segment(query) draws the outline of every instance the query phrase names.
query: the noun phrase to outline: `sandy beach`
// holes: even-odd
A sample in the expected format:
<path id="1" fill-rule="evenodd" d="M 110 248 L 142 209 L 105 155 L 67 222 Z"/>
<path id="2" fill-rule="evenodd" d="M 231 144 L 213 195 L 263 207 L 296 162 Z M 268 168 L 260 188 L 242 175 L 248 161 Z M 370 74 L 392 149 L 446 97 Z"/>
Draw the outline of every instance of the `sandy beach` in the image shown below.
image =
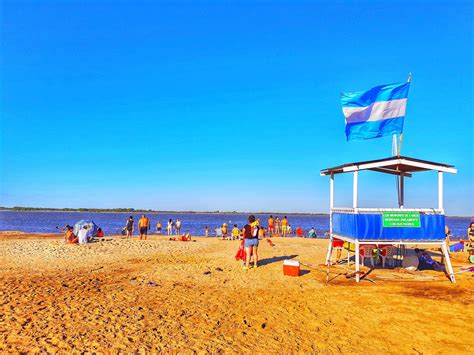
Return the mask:
<path id="1" fill-rule="evenodd" d="M 369 275 L 375 283 L 365 281 L 358 285 L 343 275 L 348 270 L 332 267 L 331 279 L 335 277 L 326 287 L 326 275 L 322 266 L 327 241 L 292 238 L 273 238 L 274 248 L 263 240 L 260 245 L 261 266 L 245 272 L 234 258 L 239 242 L 218 240 L 214 238 L 196 238 L 196 242 L 173 242 L 164 237 L 151 237 L 149 241 L 126 240 L 121 237 L 108 237 L 109 241 L 84 245 L 65 245 L 59 235 L 42 235 L 2 232 L 0 236 L 0 352 L 46 351 L 50 352 L 91 351 L 108 353 L 145 351 L 184 352 L 275 352 L 412 353 L 472 353 L 472 335 L 474 331 L 474 273 L 457 274 L 457 283 L 453 285 L 440 273 L 427 271 L 410 274 L 394 270 L 376 270 Z M 303 267 L 303 275 L 295 278 L 283 276 L 282 261 L 290 256 L 315 267 Z M 465 253 L 456 253 L 452 260 L 456 271 L 467 262 Z"/>

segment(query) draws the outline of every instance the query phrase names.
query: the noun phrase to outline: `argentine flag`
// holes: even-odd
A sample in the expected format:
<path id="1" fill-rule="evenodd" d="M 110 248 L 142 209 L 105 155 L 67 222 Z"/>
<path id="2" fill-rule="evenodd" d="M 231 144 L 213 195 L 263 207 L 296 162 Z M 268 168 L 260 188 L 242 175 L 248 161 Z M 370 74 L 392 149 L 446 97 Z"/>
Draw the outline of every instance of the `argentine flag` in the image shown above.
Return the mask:
<path id="1" fill-rule="evenodd" d="M 364 92 L 341 93 L 342 109 L 345 117 L 346 125 L 345 131 L 347 140 L 366 139 L 370 139 L 390 135 L 402 133 L 410 82 L 378 86 Z"/>

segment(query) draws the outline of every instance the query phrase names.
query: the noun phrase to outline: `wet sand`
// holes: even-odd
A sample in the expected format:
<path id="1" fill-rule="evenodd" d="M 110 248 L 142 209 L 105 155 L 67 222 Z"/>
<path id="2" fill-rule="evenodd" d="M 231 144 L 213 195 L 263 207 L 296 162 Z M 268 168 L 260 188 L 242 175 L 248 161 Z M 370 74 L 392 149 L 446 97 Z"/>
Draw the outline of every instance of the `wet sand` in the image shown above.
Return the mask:
<path id="1" fill-rule="evenodd" d="M 368 277 L 376 283 L 365 281 L 358 285 L 343 274 L 349 272 L 343 268 L 331 268 L 333 279 L 327 287 L 325 268 L 319 265 L 323 263 L 327 241 L 319 240 L 273 238 L 274 248 L 263 240 L 259 248 L 261 263 L 258 268 L 244 271 L 234 257 L 239 241 L 220 241 L 214 238 L 196 238 L 196 242 L 173 242 L 164 237 L 152 237 L 150 241 L 126 240 L 121 237 L 106 238 L 114 240 L 84 245 L 65 245 L 59 236 L 2 232 L 0 238 L 0 352 L 29 351 L 69 352 L 73 350 L 112 353 L 120 351 L 209 352 L 287 352 L 428 353 L 472 353 L 472 335 L 474 331 L 474 273 L 456 274 L 458 283 L 453 285 L 442 274 L 430 271 L 407 273 L 394 270 L 375 270 Z M 303 267 L 303 275 L 295 278 L 282 276 L 282 260 L 291 257 L 315 267 Z M 455 271 L 467 263 L 467 254 L 457 253 L 453 261 Z"/>

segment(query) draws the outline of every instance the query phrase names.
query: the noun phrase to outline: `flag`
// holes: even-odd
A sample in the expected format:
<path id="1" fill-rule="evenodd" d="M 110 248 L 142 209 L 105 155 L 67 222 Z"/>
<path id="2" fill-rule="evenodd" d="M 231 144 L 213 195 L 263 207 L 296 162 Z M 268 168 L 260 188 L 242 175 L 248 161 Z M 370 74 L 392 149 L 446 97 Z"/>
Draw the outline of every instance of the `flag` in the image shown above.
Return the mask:
<path id="1" fill-rule="evenodd" d="M 410 82 L 386 85 L 378 86 L 364 92 L 341 93 L 342 108 L 345 118 L 346 124 L 345 131 L 347 140 L 366 139 L 378 138 L 384 136 L 402 133 Z"/>

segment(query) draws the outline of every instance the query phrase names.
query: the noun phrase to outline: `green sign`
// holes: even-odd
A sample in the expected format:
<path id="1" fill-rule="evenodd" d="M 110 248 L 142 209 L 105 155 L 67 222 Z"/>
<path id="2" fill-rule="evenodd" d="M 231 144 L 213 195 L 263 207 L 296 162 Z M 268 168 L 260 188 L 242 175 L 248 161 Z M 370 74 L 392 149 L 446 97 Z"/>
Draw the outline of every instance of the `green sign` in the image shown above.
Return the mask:
<path id="1" fill-rule="evenodd" d="M 383 212 L 383 227 L 413 227 L 420 228 L 420 212 L 400 212 Z"/>

